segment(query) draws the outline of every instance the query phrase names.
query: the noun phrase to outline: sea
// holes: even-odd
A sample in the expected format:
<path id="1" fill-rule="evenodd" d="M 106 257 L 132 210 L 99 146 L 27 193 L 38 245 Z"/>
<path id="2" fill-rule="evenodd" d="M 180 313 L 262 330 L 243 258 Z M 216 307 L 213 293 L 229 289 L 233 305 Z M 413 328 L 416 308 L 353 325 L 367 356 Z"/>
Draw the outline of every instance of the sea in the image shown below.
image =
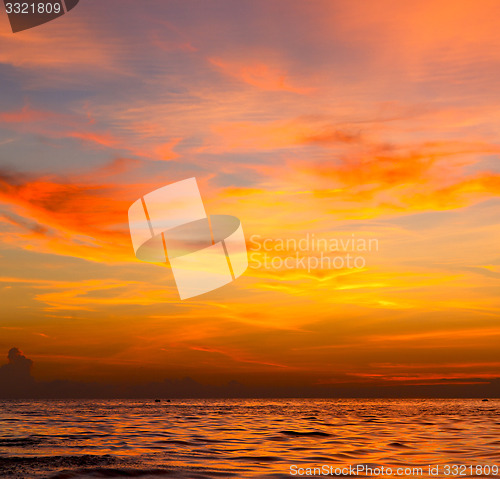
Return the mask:
<path id="1" fill-rule="evenodd" d="M 0 401 L 0 478 L 52 478 L 56 479 L 91 478 L 273 478 L 312 477 L 500 477 L 500 400 L 462 399 L 248 399 L 160 400 L 74 400 Z"/>

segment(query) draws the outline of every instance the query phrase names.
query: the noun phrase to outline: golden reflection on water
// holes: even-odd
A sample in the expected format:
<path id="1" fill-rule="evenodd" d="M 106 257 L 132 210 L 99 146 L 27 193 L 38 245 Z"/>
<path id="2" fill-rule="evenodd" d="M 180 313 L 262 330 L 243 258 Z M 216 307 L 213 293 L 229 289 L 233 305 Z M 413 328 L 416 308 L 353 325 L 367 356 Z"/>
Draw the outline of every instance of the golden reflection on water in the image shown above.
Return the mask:
<path id="1" fill-rule="evenodd" d="M 41 477 L 35 474 L 55 474 L 59 470 L 73 471 L 69 477 L 90 477 L 91 470 L 106 475 L 113 468 L 115 476 L 148 473 L 148 477 L 161 477 L 167 473 L 172 477 L 219 477 L 221 473 L 243 478 L 252 477 L 291 477 L 290 472 L 302 469 L 305 474 L 313 468 L 329 467 L 331 471 L 347 467 L 393 468 L 421 467 L 428 478 L 428 466 L 440 466 L 438 477 L 447 477 L 443 467 L 448 464 L 479 465 L 500 465 L 500 400 L 485 402 L 476 399 L 462 400 L 321 400 L 299 399 L 295 400 L 174 400 L 170 403 L 149 401 L 0 401 L 0 477 L 22 473 L 22 477 Z"/>

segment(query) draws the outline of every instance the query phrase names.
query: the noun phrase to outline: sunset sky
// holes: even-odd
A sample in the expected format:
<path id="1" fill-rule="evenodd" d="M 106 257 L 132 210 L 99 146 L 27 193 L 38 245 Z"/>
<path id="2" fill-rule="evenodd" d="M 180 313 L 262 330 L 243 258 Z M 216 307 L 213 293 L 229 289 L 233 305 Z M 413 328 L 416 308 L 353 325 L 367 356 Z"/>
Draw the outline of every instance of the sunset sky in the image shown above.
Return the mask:
<path id="1" fill-rule="evenodd" d="M 7 350 L 16 346 L 34 362 L 33 375 L 38 382 L 59 379 L 113 383 L 136 383 L 189 376 L 202 383 L 221 384 L 233 379 L 249 385 L 418 385 L 487 382 L 500 376 L 500 66 L 499 1 L 478 1 L 360 2 L 328 0 L 83 0 L 71 13 L 39 27 L 13 35 L 3 8 L 0 17 L 0 365 L 7 361 Z M 241 220 L 248 244 L 254 234 L 259 240 L 301 238 L 376 238 L 379 249 L 365 254 L 366 266 L 360 269 L 265 269 L 252 265 L 240 279 L 211 293 L 181 302 L 169 266 L 142 262 L 135 258 L 128 228 L 127 209 L 136 199 L 161 186 L 195 176 L 209 214 L 232 214 Z"/>

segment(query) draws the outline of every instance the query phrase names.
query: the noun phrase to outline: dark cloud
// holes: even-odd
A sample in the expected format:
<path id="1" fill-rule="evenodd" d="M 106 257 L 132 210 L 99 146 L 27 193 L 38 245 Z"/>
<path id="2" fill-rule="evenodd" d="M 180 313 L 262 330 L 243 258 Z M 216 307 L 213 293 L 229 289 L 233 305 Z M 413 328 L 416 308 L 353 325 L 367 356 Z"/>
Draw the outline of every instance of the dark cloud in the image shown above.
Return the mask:
<path id="1" fill-rule="evenodd" d="M 0 367 L 0 397 L 21 397 L 32 394 L 35 383 L 31 373 L 33 362 L 25 356 L 18 348 L 14 347 L 7 354 L 8 363 Z"/>
<path id="2" fill-rule="evenodd" d="M 33 361 L 29 359 L 17 348 L 12 348 L 8 354 L 8 363 L 0 367 L 0 399 L 64 399 L 71 398 L 80 399 L 127 398 L 134 399 L 157 398 L 279 398 L 304 397 L 317 398 L 322 397 L 357 398 L 402 398 L 413 397 L 464 398 L 500 397 L 500 377 L 487 381 L 480 379 L 472 379 L 466 384 L 453 380 L 432 384 L 421 385 L 417 384 L 391 385 L 363 384 L 356 383 L 346 384 L 327 384 L 307 386 L 302 385 L 273 387 L 269 386 L 248 386 L 234 380 L 222 385 L 203 384 L 191 378 L 171 379 L 143 384 L 118 385 L 93 382 L 87 383 L 65 380 L 36 382 L 31 375 Z"/>
<path id="3" fill-rule="evenodd" d="M 45 236 L 49 232 L 49 228 L 31 221 L 27 221 L 20 217 L 9 214 L 3 214 L 2 216 L 5 220 L 7 222 L 11 224 L 25 229 L 37 235 Z"/>
<path id="4" fill-rule="evenodd" d="M 29 181 L 30 176 L 24 173 L 21 173 L 15 169 L 4 166 L 0 167 L 0 191 L 6 191 L 10 188 L 17 186 Z"/>

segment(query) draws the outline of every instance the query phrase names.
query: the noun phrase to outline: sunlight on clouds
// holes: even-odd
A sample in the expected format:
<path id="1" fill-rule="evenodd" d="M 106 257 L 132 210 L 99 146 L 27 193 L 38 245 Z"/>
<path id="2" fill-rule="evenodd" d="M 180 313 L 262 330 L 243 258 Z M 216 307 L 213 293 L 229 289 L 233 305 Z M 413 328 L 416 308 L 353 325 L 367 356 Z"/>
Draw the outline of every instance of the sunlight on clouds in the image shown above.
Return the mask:
<path id="1" fill-rule="evenodd" d="M 405 3 L 389 0 L 360 6 L 353 2 L 288 2 L 285 16 L 267 4 L 265 19 L 258 0 L 240 32 L 225 17 L 239 12 L 236 2 L 224 2 L 220 11 L 201 1 L 195 11 L 185 2 L 152 2 L 146 13 L 138 1 L 103 22 L 103 2 L 91 2 L 62 21 L 15 35 L 0 31 L 0 60 L 4 106 L 0 112 L 0 258 L 7 272 L 0 279 L 0 295 L 6 311 L 0 342 L 6 348 L 19 342 L 24 350 L 34 349 L 43 374 L 50 378 L 58 362 L 69 361 L 82 377 L 92 378 L 98 358 L 114 377 L 134 377 L 190 371 L 216 378 L 218 374 L 303 374 L 289 377 L 300 382 L 426 382 L 494 377 L 498 337 L 500 258 L 498 251 L 500 181 L 496 66 L 500 57 L 496 2 L 484 0 L 478 5 L 463 1 Z M 275 239 L 299 239 L 308 234 L 329 238 L 376 238 L 380 247 L 363 255 L 367 265 L 356 269 L 262 267 L 252 262 L 243 277 L 215 292 L 180 302 L 170 268 L 165 264 L 143 264 L 135 259 L 128 229 L 127 209 L 148 191 L 195 175 L 209 214 L 231 214 L 241 219 L 250 255 L 262 261 L 264 251 L 253 251 L 252 237 L 273 242 L 268 254 L 281 260 L 296 252 L 279 250 Z"/>
<path id="2" fill-rule="evenodd" d="M 315 89 L 293 85 L 293 81 L 290 81 L 287 74 L 273 65 L 260 62 L 244 61 L 246 62 L 236 61 L 228 61 L 217 58 L 209 58 L 210 63 L 219 69 L 223 73 L 250 85 L 263 90 L 272 91 L 281 91 L 294 93 L 302 95 L 312 93 Z"/>

